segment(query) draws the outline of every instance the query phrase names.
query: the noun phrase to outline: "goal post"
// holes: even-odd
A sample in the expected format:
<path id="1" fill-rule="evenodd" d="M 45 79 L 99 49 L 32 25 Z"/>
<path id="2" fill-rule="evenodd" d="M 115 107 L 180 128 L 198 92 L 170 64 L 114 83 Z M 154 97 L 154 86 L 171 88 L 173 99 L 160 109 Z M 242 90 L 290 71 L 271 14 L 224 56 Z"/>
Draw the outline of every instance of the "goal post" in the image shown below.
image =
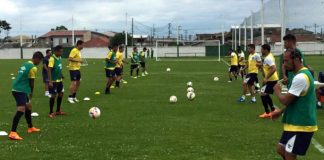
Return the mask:
<path id="1" fill-rule="evenodd" d="M 156 61 L 221 61 L 221 44 L 220 40 L 206 40 L 184 41 L 183 40 L 179 41 L 180 46 L 178 50 L 177 45 L 177 40 L 157 40 L 155 44 L 155 50 L 156 54 L 155 55 Z M 206 47 L 211 47 L 209 46 L 213 46 L 217 47 L 217 49 L 213 54 L 213 56 L 208 56 L 206 51 Z M 214 59 L 216 55 L 217 59 Z"/>

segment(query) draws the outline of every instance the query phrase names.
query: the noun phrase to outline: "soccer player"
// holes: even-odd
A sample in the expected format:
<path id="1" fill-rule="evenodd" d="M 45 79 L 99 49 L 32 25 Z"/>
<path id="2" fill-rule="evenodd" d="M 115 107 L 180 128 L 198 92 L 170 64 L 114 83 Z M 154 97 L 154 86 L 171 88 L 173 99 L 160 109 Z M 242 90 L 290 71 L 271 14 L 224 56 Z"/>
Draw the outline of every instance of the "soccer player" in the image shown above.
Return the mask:
<path id="1" fill-rule="evenodd" d="M 47 76 L 48 68 L 48 63 L 50 62 L 48 62 L 51 55 L 51 51 L 52 50 L 48 49 L 46 51 L 46 56 L 44 57 L 43 64 L 42 74 L 44 86 L 45 86 L 45 96 L 50 97 L 50 95 L 48 85 L 48 74 Z"/>
<path id="2" fill-rule="evenodd" d="M 77 92 L 80 86 L 81 72 L 80 73 L 81 64 L 83 61 L 81 58 L 81 51 L 83 48 L 83 42 L 82 40 L 78 40 L 75 48 L 72 49 L 69 55 L 69 70 L 71 79 L 71 83 L 69 89 L 70 90 L 70 94 L 68 98 L 68 102 L 72 103 L 79 102 L 79 101 L 76 97 Z"/>
<path id="3" fill-rule="evenodd" d="M 122 80 L 122 75 L 123 71 L 124 63 L 128 63 L 128 62 L 124 60 L 123 55 L 124 50 L 124 46 L 120 45 L 116 54 L 116 59 L 117 61 L 115 71 L 117 77 L 116 78 L 115 85 L 116 87 L 120 87 L 120 83 Z M 127 83 L 124 79 L 123 82 L 123 83 Z"/>
<path id="4" fill-rule="evenodd" d="M 242 80 L 246 74 L 245 61 L 245 55 L 243 51 L 239 46 L 237 52 L 238 54 L 239 62 L 238 66 L 239 72 L 239 75 L 240 73 Z"/>
<path id="5" fill-rule="evenodd" d="M 263 56 L 264 57 L 263 66 L 264 79 L 263 80 L 263 86 L 261 90 L 261 97 L 262 103 L 264 107 L 265 113 L 264 113 L 258 116 L 261 118 L 267 118 L 271 117 L 271 112 L 275 111 L 275 108 L 272 100 L 270 96 L 270 94 L 273 94 L 273 88 L 276 84 L 279 79 L 278 76 L 276 69 L 276 65 L 274 56 L 273 55 L 270 51 L 271 51 L 271 49 L 270 45 L 266 44 L 265 44 L 261 46 L 262 57 Z M 270 111 L 269 109 L 270 107 Z"/>
<path id="6" fill-rule="evenodd" d="M 130 76 L 136 79 L 138 76 L 139 78 L 139 65 L 138 67 L 139 59 L 139 55 L 137 47 L 133 47 L 133 52 L 132 52 L 130 57 L 131 57 L 130 73 Z M 133 70 L 136 69 L 136 76 L 133 77 Z"/>
<path id="7" fill-rule="evenodd" d="M 148 75 L 148 72 L 146 71 L 145 60 L 145 54 L 147 50 L 145 46 L 143 49 L 144 50 L 140 52 L 140 63 L 142 70 L 142 76 Z"/>
<path id="8" fill-rule="evenodd" d="M 229 71 L 229 81 L 227 82 L 231 82 L 233 81 L 232 76 L 236 77 L 234 78 L 237 79 L 238 62 L 238 58 L 236 53 L 231 49 L 230 60 L 231 65 Z"/>
<path id="9" fill-rule="evenodd" d="M 295 36 L 291 34 L 286 34 L 283 39 L 284 41 L 284 45 L 285 49 L 296 49 L 301 53 L 301 58 L 304 66 L 308 68 L 310 70 L 312 70 L 312 68 L 306 64 L 306 62 L 303 54 L 300 49 L 297 49 L 296 44 L 297 42 L 296 38 Z M 288 85 L 286 86 L 289 88 L 290 84 L 291 85 L 293 77 L 294 77 L 294 73 L 290 71 L 286 70 L 283 59 L 284 54 L 283 53 L 280 57 L 280 68 L 281 74 L 284 80 L 283 83 Z"/>
<path id="10" fill-rule="evenodd" d="M 287 49 L 284 54 L 284 58 L 283 58 L 285 67 L 288 71 L 292 71 L 295 75 L 293 78 L 287 94 L 281 94 L 281 86 L 279 83 L 275 85 L 274 90 L 275 94 L 278 98 L 280 103 L 284 105 L 284 107 L 273 112 L 272 113 L 272 118 L 276 119 L 284 113 L 282 119 L 283 127 L 283 131 L 282 136 L 277 147 L 277 151 L 280 156 L 285 160 L 296 160 L 298 155 L 305 155 L 307 151 L 311 141 L 313 135 L 318 129 L 317 124 L 316 101 L 314 81 L 313 77 L 309 70 L 303 65 L 301 52 L 296 49 Z"/>
<path id="11" fill-rule="evenodd" d="M 61 110 L 61 106 L 63 95 L 64 90 L 63 89 L 63 77 L 64 79 L 62 72 L 62 61 L 61 56 L 63 51 L 63 47 L 60 45 L 59 45 L 54 48 L 54 54 L 50 57 L 49 62 L 48 69 L 49 85 L 49 89 L 51 96 L 50 101 L 49 99 L 50 108 L 49 117 L 52 118 L 53 118 L 57 115 L 64 115 L 66 114 L 62 111 Z M 56 97 L 57 97 L 57 104 L 56 113 L 53 112 L 54 105 Z M 57 95 L 58 93 L 58 97 Z"/>
<path id="12" fill-rule="evenodd" d="M 116 53 L 118 49 L 118 45 L 117 44 L 113 44 L 112 48 L 108 53 L 105 60 L 106 62 L 105 73 L 106 71 L 107 82 L 106 87 L 105 94 L 110 94 L 110 88 L 113 83 L 116 79 L 116 76 L 115 69 L 117 61 L 116 58 Z"/>
<path id="13" fill-rule="evenodd" d="M 260 66 L 262 64 L 260 55 L 259 54 L 255 52 L 255 45 L 253 44 L 249 44 L 248 47 L 249 56 L 248 59 L 248 65 L 247 63 L 248 69 L 248 73 L 245 80 L 243 82 L 243 94 L 238 101 L 240 102 L 244 102 L 245 100 L 245 96 L 247 92 L 247 88 L 248 89 L 251 94 L 252 99 L 251 99 L 250 103 L 256 103 L 255 93 L 254 89 L 254 85 L 258 80 L 258 66 Z"/>
<path id="14" fill-rule="evenodd" d="M 17 111 L 13 119 L 11 131 L 8 137 L 12 140 L 24 140 L 17 133 L 17 128 L 20 118 L 25 114 L 26 121 L 28 125 L 28 129 L 27 132 L 29 133 L 38 132 L 41 130 L 33 126 L 32 121 L 31 113 L 32 111 L 32 106 L 31 101 L 33 96 L 34 84 L 34 80 L 36 77 L 37 72 L 37 68 L 36 66 L 40 64 L 42 61 L 44 57 L 42 53 L 38 51 L 33 54 L 32 60 L 24 63 L 22 65 L 19 69 L 18 73 L 14 81 L 13 82 L 12 90 L 12 94 L 15 99 L 17 108 Z"/>

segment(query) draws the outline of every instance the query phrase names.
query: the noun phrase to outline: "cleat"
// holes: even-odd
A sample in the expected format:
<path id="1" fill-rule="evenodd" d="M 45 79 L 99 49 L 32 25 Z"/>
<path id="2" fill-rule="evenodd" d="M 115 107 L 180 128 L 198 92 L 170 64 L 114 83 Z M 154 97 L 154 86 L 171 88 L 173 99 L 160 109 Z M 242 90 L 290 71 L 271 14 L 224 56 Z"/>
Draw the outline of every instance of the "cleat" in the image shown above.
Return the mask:
<path id="1" fill-rule="evenodd" d="M 122 81 L 121 79 L 122 83 L 127 84 L 128 82 L 122 79 Z"/>
<path id="2" fill-rule="evenodd" d="M 51 118 L 55 118 L 56 114 L 55 116 L 55 113 L 52 113 L 48 115 L 50 119 Z"/>
<path id="3" fill-rule="evenodd" d="M 58 111 L 54 114 L 57 115 L 66 115 L 66 113 L 62 111 Z"/>
<path id="4" fill-rule="evenodd" d="M 75 103 L 73 98 L 69 97 L 68 100 L 69 103 L 74 104 Z"/>
<path id="5" fill-rule="evenodd" d="M 22 140 L 24 139 L 20 137 L 17 133 L 18 132 L 15 132 L 11 131 L 9 135 L 9 139 L 14 140 Z"/>
<path id="6" fill-rule="evenodd" d="M 229 83 L 233 82 L 229 80 L 228 83 Z"/>
<path id="7" fill-rule="evenodd" d="M 145 71 L 145 75 L 148 75 L 148 73 L 149 72 Z"/>
<path id="8" fill-rule="evenodd" d="M 40 131 L 40 129 L 33 127 L 29 128 L 28 128 L 27 132 L 29 133 L 38 132 Z"/>
<path id="9" fill-rule="evenodd" d="M 113 88 L 111 89 L 115 88 L 117 88 L 113 85 L 109 88 Z"/>
<path id="10" fill-rule="evenodd" d="M 245 102 L 245 98 L 240 97 L 238 100 L 238 102 Z"/>
<path id="11" fill-rule="evenodd" d="M 271 113 L 265 113 L 267 112 L 264 113 L 258 116 L 261 118 L 270 118 L 271 117 Z"/>
<path id="12" fill-rule="evenodd" d="M 74 103 L 75 102 L 79 102 L 80 101 L 76 98 L 73 98 Z"/>
<path id="13" fill-rule="evenodd" d="M 143 77 L 146 75 L 143 73 L 140 75 Z"/>

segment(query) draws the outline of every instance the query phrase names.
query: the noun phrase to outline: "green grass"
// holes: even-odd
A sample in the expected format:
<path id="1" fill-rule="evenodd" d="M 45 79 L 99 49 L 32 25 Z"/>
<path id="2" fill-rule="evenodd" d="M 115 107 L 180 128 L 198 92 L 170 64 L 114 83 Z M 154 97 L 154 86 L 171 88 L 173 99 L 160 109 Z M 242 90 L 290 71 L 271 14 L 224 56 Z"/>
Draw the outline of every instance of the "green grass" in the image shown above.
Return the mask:
<path id="1" fill-rule="evenodd" d="M 231 83 L 227 83 L 227 68 L 223 62 L 185 62 L 149 61 L 147 65 L 149 74 L 146 78 L 132 79 L 128 76 L 129 70 L 127 65 L 125 73 L 125 79 L 130 82 L 119 89 L 112 89 L 112 95 L 94 95 L 96 91 L 104 92 L 105 80 L 103 66 L 103 60 L 88 60 L 89 66 L 82 68 L 82 77 L 81 87 L 77 97 L 81 98 L 90 97 L 91 101 L 83 101 L 77 104 L 68 104 L 66 100 L 68 92 L 69 80 L 67 70 L 64 71 L 67 78 L 64 81 L 66 93 L 62 107 L 68 115 L 51 119 L 47 117 L 49 109 L 48 98 L 44 97 L 40 70 L 37 78 L 33 102 L 33 111 L 39 112 L 40 116 L 33 119 L 34 125 L 42 129 L 41 133 L 31 134 L 26 134 L 26 123 L 23 117 L 17 130 L 24 139 L 23 141 L 11 141 L 6 137 L 0 137 L 0 159 L 60 159 L 64 160 L 79 159 L 105 159 L 124 160 L 128 159 L 171 160 L 181 159 L 200 160 L 257 160 L 261 159 L 280 160 L 275 151 L 275 147 L 281 135 L 282 125 L 279 121 L 273 122 L 269 120 L 258 119 L 258 115 L 264 111 L 258 96 L 258 104 L 236 103 L 237 98 L 241 95 L 241 80 Z M 16 73 L 23 60 L 0 60 L 0 76 L 2 80 L 0 86 L 0 129 L 9 132 L 13 115 L 16 109 L 14 100 L 11 94 L 11 73 Z M 324 111 L 319 109 L 318 114 L 319 131 L 314 136 L 320 143 L 324 145 L 324 132 L 321 128 L 324 122 Z M 324 58 L 317 56 L 308 56 L 306 61 L 316 70 L 324 70 L 322 63 Z M 322 154 L 311 145 L 307 156 L 299 159 L 306 160 L 318 160 L 324 158 Z M 192 80 L 196 94 L 196 98 L 193 102 L 186 99 L 186 84 Z M 94 106 L 100 107 L 102 113 L 101 118 L 94 120 L 88 117 L 88 109 Z M 169 98 L 172 94 L 178 97 L 177 104 L 169 104 Z M 215 74 L 221 79 L 217 82 L 212 81 Z M 165 72 L 167 67 L 171 68 L 171 72 Z M 275 98 L 276 104 L 280 106 Z"/>

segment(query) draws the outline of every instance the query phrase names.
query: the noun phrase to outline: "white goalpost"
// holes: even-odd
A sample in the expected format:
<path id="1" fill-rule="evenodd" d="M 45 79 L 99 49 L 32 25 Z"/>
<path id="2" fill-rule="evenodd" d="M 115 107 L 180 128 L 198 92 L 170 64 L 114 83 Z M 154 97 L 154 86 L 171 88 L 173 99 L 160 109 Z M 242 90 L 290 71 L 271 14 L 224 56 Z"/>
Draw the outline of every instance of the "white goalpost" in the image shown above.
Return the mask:
<path id="1" fill-rule="evenodd" d="M 157 40 L 155 46 L 155 55 L 156 61 L 217 61 L 221 61 L 220 55 L 221 57 L 221 41 L 219 40 L 206 40 L 186 41 L 182 41 L 184 40 L 179 41 L 179 46 L 175 45 L 177 44 L 177 40 Z M 217 57 L 213 56 L 207 57 L 206 48 L 206 46 L 211 47 L 209 46 L 213 46 L 217 47 L 218 53 Z"/>

